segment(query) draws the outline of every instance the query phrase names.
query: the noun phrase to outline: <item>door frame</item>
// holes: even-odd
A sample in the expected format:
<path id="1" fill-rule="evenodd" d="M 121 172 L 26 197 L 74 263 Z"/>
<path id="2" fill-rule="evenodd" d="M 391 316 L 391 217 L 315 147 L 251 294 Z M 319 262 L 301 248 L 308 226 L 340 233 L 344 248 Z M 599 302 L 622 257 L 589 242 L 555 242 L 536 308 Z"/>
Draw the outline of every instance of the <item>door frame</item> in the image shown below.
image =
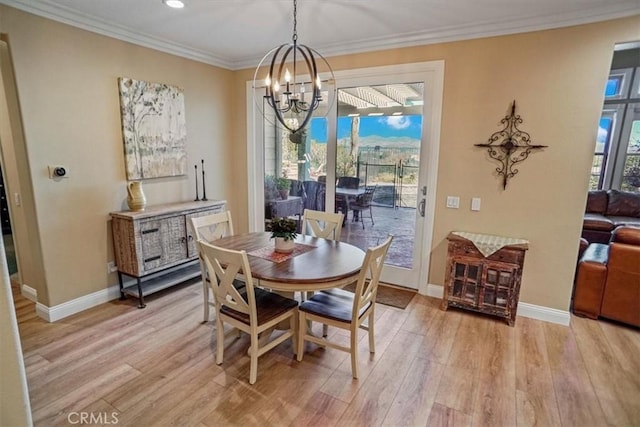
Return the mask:
<path id="1" fill-rule="evenodd" d="M 416 222 L 421 225 L 422 230 L 416 229 L 416 236 L 421 236 L 420 242 L 416 238 L 414 254 L 414 269 L 417 273 L 416 277 L 407 279 L 411 288 L 417 288 L 421 294 L 426 294 L 433 234 L 440 138 L 444 84 L 444 60 L 373 67 L 338 71 L 334 72 L 337 90 L 342 87 L 366 84 L 381 84 L 402 81 L 424 81 L 423 130 L 421 149 L 421 172 L 426 169 L 426 173 L 421 173 L 418 188 L 427 187 L 427 193 L 425 203 L 425 220 Z M 263 127 L 260 113 L 254 101 L 252 81 L 248 81 L 246 85 L 248 204 L 249 231 L 261 230 L 263 222 L 262 214 L 264 199 L 261 189 L 264 172 L 262 139 Z M 336 131 L 337 101 L 333 106 L 327 115 L 328 123 L 328 133 L 327 150 L 336 150 Z M 335 174 L 335 156 L 328 156 L 327 169 L 327 176 Z M 327 200 L 332 201 L 334 189 L 327 188 Z M 383 271 L 381 280 L 386 281 L 387 274 Z"/>

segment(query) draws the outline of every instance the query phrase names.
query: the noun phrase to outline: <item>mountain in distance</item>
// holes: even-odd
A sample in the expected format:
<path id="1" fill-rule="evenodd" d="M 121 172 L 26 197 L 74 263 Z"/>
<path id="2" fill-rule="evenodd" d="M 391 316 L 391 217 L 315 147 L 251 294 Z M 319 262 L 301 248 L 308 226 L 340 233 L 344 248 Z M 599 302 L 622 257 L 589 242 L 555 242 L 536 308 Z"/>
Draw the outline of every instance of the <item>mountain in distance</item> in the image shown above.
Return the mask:
<path id="1" fill-rule="evenodd" d="M 419 148 L 421 143 L 420 140 L 408 137 L 383 137 L 375 135 L 359 137 L 359 147 L 373 147 L 378 146 L 388 148 Z M 340 138 L 338 141 L 338 145 L 350 145 L 350 138 Z"/>

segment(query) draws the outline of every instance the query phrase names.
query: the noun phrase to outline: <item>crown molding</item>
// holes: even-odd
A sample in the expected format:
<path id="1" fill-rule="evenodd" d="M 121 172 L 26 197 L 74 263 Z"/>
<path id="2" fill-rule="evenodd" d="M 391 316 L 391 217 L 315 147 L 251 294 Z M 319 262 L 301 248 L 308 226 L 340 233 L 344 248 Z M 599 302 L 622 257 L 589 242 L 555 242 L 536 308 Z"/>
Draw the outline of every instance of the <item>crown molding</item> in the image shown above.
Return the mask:
<path id="1" fill-rule="evenodd" d="M 381 37 L 344 43 L 337 43 L 314 47 L 325 57 L 431 44 L 505 35 L 558 28 L 591 23 L 632 16 L 640 14 L 640 8 L 637 0 L 628 0 L 621 3 L 567 13 L 508 21 L 494 21 L 475 23 L 471 25 L 459 26 L 401 34 L 393 37 Z M 237 70 L 256 67 L 262 57 L 249 57 L 235 61 L 231 59 L 218 56 L 209 52 L 191 48 L 171 41 L 139 33 L 129 28 L 97 19 L 48 0 L 35 4 L 27 0 L 0 0 L 0 4 L 4 4 L 30 13 L 113 38 L 185 58 L 231 70 Z"/>
<path id="2" fill-rule="evenodd" d="M 104 21 L 79 13 L 59 4 L 46 0 L 42 3 L 34 4 L 26 0 L 0 0 L 1 3 L 29 13 L 73 26 L 82 29 L 130 43 L 204 63 L 227 69 L 232 69 L 233 63 L 223 58 L 204 51 L 195 49 L 163 39 L 135 32 L 126 27 Z"/>
<path id="3" fill-rule="evenodd" d="M 553 29 L 640 15 L 640 8 L 636 0 L 632 0 L 611 7 L 586 9 L 578 12 L 510 21 L 504 21 L 475 23 L 471 25 L 442 28 L 435 31 L 428 30 L 403 34 L 392 37 L 382 37 L 350 42 L 346 45 L 342 43 L 313 47 L 326 57 L 416 46 L 447 42 L 451 42 Z M 262 58 L 247 58 L 233 63 L 233 70 L 255 67 Z"/>

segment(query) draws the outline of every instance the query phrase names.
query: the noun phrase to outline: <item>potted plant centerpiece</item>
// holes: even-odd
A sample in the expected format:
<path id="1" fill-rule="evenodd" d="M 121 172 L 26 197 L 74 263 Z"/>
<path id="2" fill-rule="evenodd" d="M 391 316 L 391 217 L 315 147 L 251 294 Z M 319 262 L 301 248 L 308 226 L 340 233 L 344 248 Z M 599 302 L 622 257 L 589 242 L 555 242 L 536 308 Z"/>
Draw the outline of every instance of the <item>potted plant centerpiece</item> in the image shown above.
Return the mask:
<path id="1" fill-rule="evenodd" d="M 282 200 L 287 200 L 288 198 L 291 182 L 286 178 L 282 177 L 278 177 L 277 179 L 276 177 L 276 186 Z"/>
<path id="2" fill-rule="evenodd" d="M 281 218 L 274 218 L 271 222 L 271 238 L 275 238 L 275 251 L 282 253 L 289 253 L 293 252 L 295 245 L 294 239 L 297 237 L 297 222 L 292 219 L 283 217 Z"/>

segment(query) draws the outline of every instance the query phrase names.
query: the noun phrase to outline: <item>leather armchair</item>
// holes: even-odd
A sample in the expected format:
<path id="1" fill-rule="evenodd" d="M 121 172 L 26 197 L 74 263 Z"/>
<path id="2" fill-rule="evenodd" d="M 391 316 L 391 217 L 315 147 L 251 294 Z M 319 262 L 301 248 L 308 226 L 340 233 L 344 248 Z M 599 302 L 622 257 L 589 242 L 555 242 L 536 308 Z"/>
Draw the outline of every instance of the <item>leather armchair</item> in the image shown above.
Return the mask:
<path id="1" fill-rule="evenodd" d="M 609 244 L 593 243 L 587 248 L 579 264 L 576 285 L 573 310 L 577 314 L 592 318 L 604 317 L 640 327 L 640 227 L 622 226 L 614 230 Z"/>

